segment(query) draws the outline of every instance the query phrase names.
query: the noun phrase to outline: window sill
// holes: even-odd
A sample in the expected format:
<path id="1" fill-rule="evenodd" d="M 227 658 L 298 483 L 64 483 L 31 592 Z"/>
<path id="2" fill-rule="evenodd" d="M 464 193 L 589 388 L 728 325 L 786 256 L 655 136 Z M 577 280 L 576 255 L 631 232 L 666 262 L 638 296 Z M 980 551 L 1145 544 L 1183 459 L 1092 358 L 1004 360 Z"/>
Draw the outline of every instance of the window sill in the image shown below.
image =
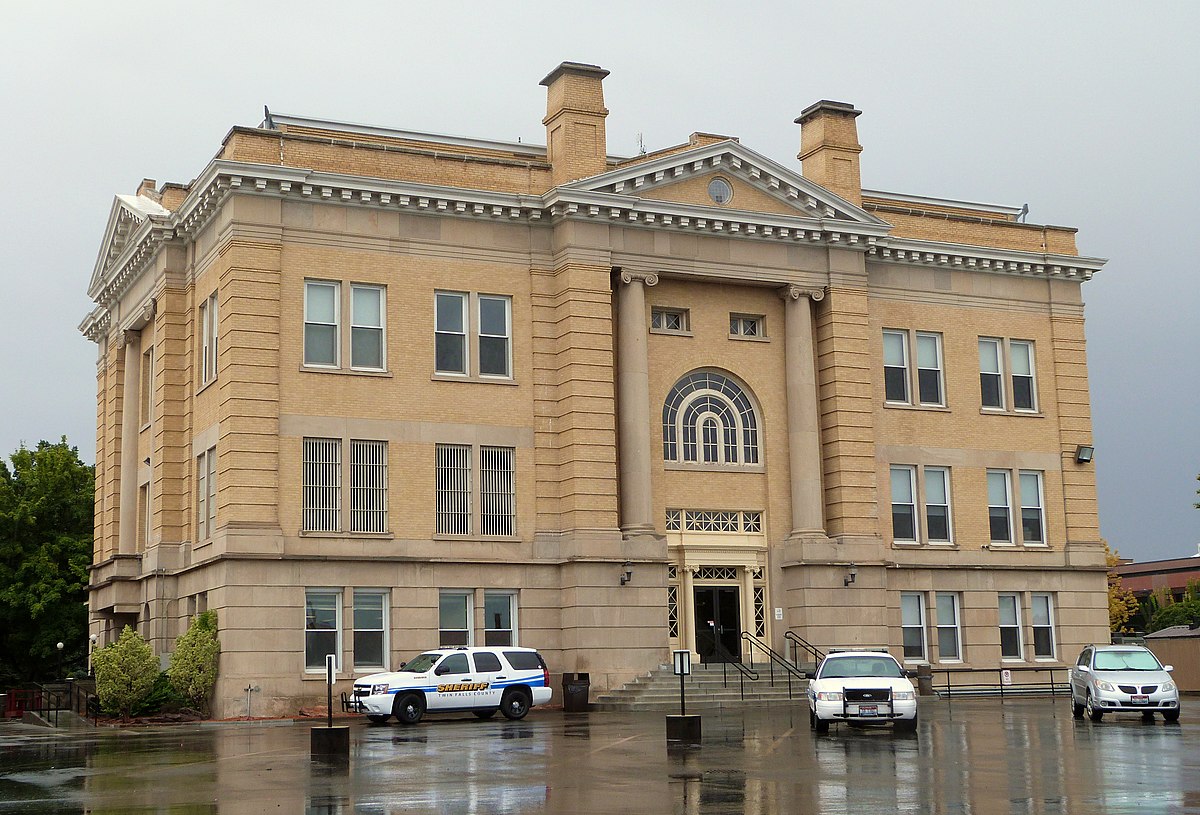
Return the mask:
<path id="1" fill-rule="evenodd" d="M 1049 545 L 1045 544 L 1024 544 L 1002 543 L 994 542 L 989 544 L 985 544 L 982 548 L 986 550 L 995 551 L 1010 551 L 1017 552 L 1040 551 L 1053 551 Z"/>
<path id="2" fill-rule="evenodd" d="M 392 532 L 366 532 L 332 531 L 300 530 L 298 536 L 304 538 L 358 539 L 392 540 L 396 538 Z"/>
<path id="3" fill-rule="evenodd" d="M 196 396 L 202 393 L 210 387 L 216 384 L 217 380 L 215 377 L 206 382 L 201 383 L 196 392 Z"/>
<path id="4" fill-rule="evenodd" d="M 1011 410 L 1003 408 L 993 408 L 983 407 L 979 410 L 981 415 L 1018 417 L 1033 418 L 1045 418 L 1045 414 L 1040 411 L 1018 410 Z"/>
<path id="5" fill-rule="evenodd" d="M 511 377 L 496 377 L 472 376 L 457 374 L 435 372 L 430 376 L 431 381 L 455 382 L 512 386 L 517 386 L 519 383 Z"/>
<path id="6" fill-rule="evenodd" d="M 514 535 L 510 536 L 502 535 L 491 536 L 479 535 L 464 535 L 434 534 L 431 539 L 435 541 L 468 542 L 490 543 L 495 542 L 512 542 L 519 543 L 523 540 L 520 536 Z"/>
<path id="7" fill-rule="evenodd" d="M 359 369 L 352 368 L 330 367 L 325 367 L 301 365 L 298 370 L 303 373 L 327 374 L 370 377 L 381 378 L 393 378 L 393 373 L 389 370 Z"/>
<path id="8" fill-rule="evenodd" d="M 750 336 L 731 334 L 727 336 L 730 340 L 761 343 L 769 343 L 772 338 L 765 336 Z"/>
<path id="9" fill-rule="evenodd" d="M 950 542 L 916 541 L 893 540 L 892 543 L 893 548 L 908 549 L 930 549 L 948 551 L 958 550 L 960 548 L 956 543 Z"/>
<path id="10" fill-rule="evenodd" d="M 923 404 L 915 404 L 884 401 L 883 407 L 887 409 L 936 412 L 943 413 L 950 413 L 951 409 L 947 406 L 943 405 Z"/>
<path id="11" fill-rule="evenodd" d="M 761 464 L 744 465 L 688 463 L 667 461 L 664 465 L 664 470 L 704 472 L 747 473 L 765 473 L 765 466 Z"/>
<path id="12" fill-rule="evenodd" d="M 308 681 L 319 682 L 324 684 L 326 677 L 324 669 L 318 671 L 314 670 L 306 670 L 300 677 L 302 681 Z M 335 681 L 349 680 L 354 679 L 352 675 L 344 671 L 337 672 Z"/>
<path id="13" fill-rule="evenodd" d="M 654 328 L 649 328 L 648 331 L 650 334 L 659 335 L 685 337 L 694 337 L 694 334 L 690 331 L 682 331 Z"/>

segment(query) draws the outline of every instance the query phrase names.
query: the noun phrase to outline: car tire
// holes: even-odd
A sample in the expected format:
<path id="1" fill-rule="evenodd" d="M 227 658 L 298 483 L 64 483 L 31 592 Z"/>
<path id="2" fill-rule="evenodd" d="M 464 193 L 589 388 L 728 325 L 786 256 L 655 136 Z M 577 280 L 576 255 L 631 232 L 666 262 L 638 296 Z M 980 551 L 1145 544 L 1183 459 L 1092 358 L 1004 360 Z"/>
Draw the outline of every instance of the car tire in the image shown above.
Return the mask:
<path id="1" fill-rule="evenodd" d="M 390 715 L 382 714 L 384 715 L 368 714 L 367 717 L 370 722 L 374 724 L 381 725 L 386 723 L 390 717 Z"/>
<path id="2" fill-rule="evenodd" d="M 418 723 L 424 715 L 426 705 L 422 695 L 414 693 L 410 693 L 397 697 L 394 706 L 393 714 L 401 724 L 409 725 Z"/>
<path id="3" fill-rule="evenodd" d="M 1094 703 L 1094 699 L 1089 691 L 1085 701 L 1085 709 L 1089 719 L 1093 722 L 1101 722 L 1104 714 L 1103 711 L 1097 708 Z"/>
<path id="4" fill-rule="evenodd" d="M 1084 715 L 1085 705 L 1075 701 L 1074 696 L 1072 696 L 1071 702 L 1072 714 L 1075 719 L 1082 719 Z"/>
<path id="5" fill-rule="evenodd" d="M 918 724 L 918 716 L 915 714 L 912 719 L 896 719 L 894 725 L 896 732 L 911 733 L 916 732 Z"/>
<path id="6" fill-rule="evenodd" d="M 1141 718 L 1143 722 L 1154 722 L 1154 715 L 1153 711 L 1143 711 Z"/>
<path id="7" fill-rule="evenodd" d="M 1163 711 L 1163 717 L 1166 722 L 1171 723 L 1175 723 L 1179 721 L 1181 711 L 1178 709 Z"/>
<path id="8" fill-rule="evenodd" d="M 473 715 L 482 720 L 490 719 L 496 714 L 497 710 L 493 709 L 488 710 L 481 710 L 473 711 Z"/>
<path id="9" fill-rule="evenodd" d="M 827 733 L 829 730 L 829 722 L 818 717 L 815 712 L 810 712 L 810 724 L 813 731 L 820 734 Z"/>
<path id="10" fill-rule="evenodd" d="M 508 720 L 519 720 L 524 718 L 530 709 L 531 699 L 528 691 L 521 688 L 512 688 L 505 692 L 501 702 L 501 711 Z"/>

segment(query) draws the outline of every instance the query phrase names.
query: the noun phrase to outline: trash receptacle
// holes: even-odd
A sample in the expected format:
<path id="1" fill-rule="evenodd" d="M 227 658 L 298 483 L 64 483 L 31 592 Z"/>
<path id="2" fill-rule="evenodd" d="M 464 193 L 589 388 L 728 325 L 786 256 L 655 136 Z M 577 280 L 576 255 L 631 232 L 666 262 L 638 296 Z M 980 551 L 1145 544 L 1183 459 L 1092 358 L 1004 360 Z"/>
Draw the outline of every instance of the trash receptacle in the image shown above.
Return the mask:
<path id="1" fill-rule="evenodd" d="M 564 712 L 587 712 L 589 703 L 588 699 L 590 687 L 590 673 L 564 673 L 562 683 Z"/>
<path id="2" fill-rule="evenodd" d="M 934 694 L 932 672 L 931 666 L 927 664 L 920 664 L 917 668 L 917 685 L 918 695 L 923 696 L 930 696 Z"/>

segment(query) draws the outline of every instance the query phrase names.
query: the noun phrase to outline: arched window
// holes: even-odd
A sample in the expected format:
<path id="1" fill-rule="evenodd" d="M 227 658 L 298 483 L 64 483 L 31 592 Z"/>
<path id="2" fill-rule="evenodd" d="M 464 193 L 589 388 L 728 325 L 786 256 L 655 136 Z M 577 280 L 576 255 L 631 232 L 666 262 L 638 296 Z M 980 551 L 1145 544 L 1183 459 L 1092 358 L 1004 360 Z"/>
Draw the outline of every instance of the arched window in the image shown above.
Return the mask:
<path id="1" fill-rule="evenodd" d="M 717 465 L 759 464 L 757 419 L 751 402 L 740 386 L 724 375 L 709 371 L 693 371 L 678 381 L 668 394 L 663 407 L 663 453 L 665 461 Z"/>

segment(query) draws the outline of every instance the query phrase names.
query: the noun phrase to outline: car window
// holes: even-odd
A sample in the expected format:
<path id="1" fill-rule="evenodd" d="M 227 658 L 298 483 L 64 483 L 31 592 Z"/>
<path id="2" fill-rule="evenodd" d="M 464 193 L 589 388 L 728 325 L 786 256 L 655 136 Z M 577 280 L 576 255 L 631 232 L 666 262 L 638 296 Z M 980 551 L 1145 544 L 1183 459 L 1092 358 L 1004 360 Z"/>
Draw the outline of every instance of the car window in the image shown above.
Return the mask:
<path id="1" fill-rule="evenodd" d="M 436 653 L 423 653 L 408 661 L 400 670 L 401 672 L 424 673 L 430 670 L 435 663 L 443 655 Z"/>
<path id="2" fill-rule="evenodd" d="M 501 670 L 501 664 L 498 658 L 495 654 L 488 652 L 480 652 L 473 655 L 477 672 L 493 672 Z"/>
<path id="3" fill-rule="evenodd" d="M 1081 653 L 1077 661 L 1077 666 L 1088 666 L 1090 661 L 1090 649 L 1085 649 Z"/>
<path id="4" fill-rule="evenodd" d="M 1162 669 L 1160 664 L 1154 655 L 1148 651 L 1132 651 L 1096 651 L 1094 663 L 1094 669 L 1102 671 L 1157 671 Z"/>
<path id="5" fill-rule="evenodd" d="M 539 670 L 543 667 L 541 661 L 537 652 L 522 651 L 505 651 L 504 655 L 512 667 L 517 670 Z"/>
<path id="6" fill-rule="evenodd" d="M 466 654 L 457 653 L 446 657 L 438 666 L 436 670 L 437 674 L 442 675 L 456 673 L 466 673 L 470 671 Z"/>
<path id="7" fill-rule="evenodd" d="M 846 658 L 827 659 L 819 672 L 819 679 L 832 678 L 865 677 L 874 676 L 888 678 L 901 678 L 903 674 L 897 662 L 889 657 L 844 657 Z"/>

